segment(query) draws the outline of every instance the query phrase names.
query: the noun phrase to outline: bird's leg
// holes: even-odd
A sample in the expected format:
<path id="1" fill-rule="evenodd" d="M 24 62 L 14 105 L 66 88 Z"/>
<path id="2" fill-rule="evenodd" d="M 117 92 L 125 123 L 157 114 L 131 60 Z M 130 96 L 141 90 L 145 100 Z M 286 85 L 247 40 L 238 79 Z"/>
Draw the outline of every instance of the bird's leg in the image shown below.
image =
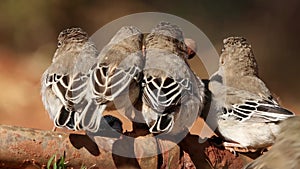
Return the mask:
<path id="1" fill-rule="evenodd" d="M 53 126 L 52 131 L 55 132 L 57 128 L 56 126 Z"/>
<path id="2" fill-rule="evenodd" d="M 246 147 L 241 145 L 242 144 L 237 143 L 227 142 L 223 142 L 223 145 L 225 149 L 230 151 L 231 152 L 236 155 L 236 152 L 247 152 L 251 151 L 252 153 L 252 150 L 250 150 Z"/>
<path id="3" fill-rule="evenodd" d="M 225 149 L 229 151 L 236 157 L 238 156 L 238 155 L 235 149 L 231 147 L 225 147 Z"/>
<path id="4" fill-rule="evenodd" d="M 263 148 L 258 150 L 262 156 L 265 152 L 267 152 L 270 150 L 268 148 Z"/>

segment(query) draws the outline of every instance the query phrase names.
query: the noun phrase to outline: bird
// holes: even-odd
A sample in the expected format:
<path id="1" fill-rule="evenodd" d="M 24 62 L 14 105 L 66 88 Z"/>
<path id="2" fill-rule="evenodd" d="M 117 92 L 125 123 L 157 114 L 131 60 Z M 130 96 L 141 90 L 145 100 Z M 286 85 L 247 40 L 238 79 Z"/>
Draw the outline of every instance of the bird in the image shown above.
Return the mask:
<path id="1" fill-rule="evenodd" d="M 142 50 L 143 35 L 135 26 L 123 26 L 112 38 L 108 44 L 102 49 L 95 63 L 90 70 L 86 95 L 84 105 L 84 109 L 77 114 L 75 125 L 78 129 L 82 129 L 93 135 L 97 135 L 100 126 L 102 115 L 104 111 L 125 109 L 125 115 L 130 118 L 134 118 L 134 106 L 140 96 L 141 90 L 141 84 L 142 72 L 145 62 Z"/>
<path id="2" fill-rule="evenodd" d="M 146 57 L 145 66 L 143 70 L 142 91 L 142 113 L 146 123 L 149 127 L 149 132 L 157 134 L 164 133 L 173 135 L 181 133 L 190 127 L 191 127 L 203 106 L 204 90 L 203 84 L 200 79 L 197 78 L 190 68 L 186 61 L 188 53 L 187 47 L 184 42 L 183 33 L 179 27 L 170 23 L 162 21 L 151 30 L 145 40 L 145 55 Z"/>
<path id="3" fill-rule="evenodd" d="M 296 116 L 286 119 L 279 123 L 280 128 L 280 132 L 276 138 L 275 142 L 272 146 L 270 150 L 261 156 L 245 166 L 244 169 L 283 169 L 281 168 L 290 169 L 296 169 L 300 168 L 300 140 L 299 142 L 300 134 L 299 132 L 300 128 L 300 116 Z"/>
<path id="4" fill-rule="evenodd" d="M 207 115 L 206 123 L 213 129 L 215 129 L 216 134 L 225 141 L 223 144 L 225 148 L 235 152 L 243 152 L 256 151 L 271 146 L 279 132 L 280 127 L 279 127 L 278 123 L 286 119 L 294 116 L 294 113 L 284 108 L 278 104 L 278 101 L 274 98 L 264 82 L 259 78 L 258 71 L 258 65 L 255 59 L 251 46 L 244 37 L 229 37 L 223 40 L 224 47 L 222 49 L 219 61 L 219 69 L 210 78 L 208 88 L 211 94 L 211 98 L 210 109 Z"/>
<path id="5" fill-rule="evenodd" d="M 71 130 L 75 130 L 75 116 L 77 109 L 82 108 L 82 103 L 86 96 L 89 72 L 90 68 L 95 64 L 99 53 L 94 44 L 89 38 L 87 33 L 82 28 L 67 28 L 59 33 L 58 39 L 57 48 L 54 54 L 51 65 L 44 72 L 41 79 L 41 95 L 44 106 L 50 117 L 54 122 L 55 127 L 65 127 Z"/>
<path id="6" fill-rule="evenodd" d="M 52 64 L 46 69 L 41 78 L 41 95 L 44 106 L 50 117 L 54 122 L 54 126 L 60 128 L 65 127 L 71 130 L 80 130 L 81 128 L 76 126 L 78 113 L 85 109 L 86 96 L 88 91 L 88 85 L 91 67 L 98 61 L 99 52 L 94 43 L 89 38 L 87 33 L 81 28 L 67 28 L 59 33 L 57 48 L 52 60 Z M 110 125 L 111 129 L 120 132 L 122 128 L 122 122 L 115 117 L 106 115 L 102 120 L 103 121 Z M 102 130 L 107 130 L 107 127 L 101 126 Z"/>

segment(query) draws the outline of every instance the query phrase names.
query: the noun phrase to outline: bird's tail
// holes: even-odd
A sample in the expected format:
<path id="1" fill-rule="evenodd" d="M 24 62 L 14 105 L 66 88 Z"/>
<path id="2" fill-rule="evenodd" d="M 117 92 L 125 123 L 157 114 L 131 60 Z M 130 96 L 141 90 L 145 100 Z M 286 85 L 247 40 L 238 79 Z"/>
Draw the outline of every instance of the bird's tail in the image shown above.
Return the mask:
<path id="1" fill-rule="evenodd" d="M 56 115 L 54 119 L 55 128 L 56 127 L 66 127 L 71 130 L 75 130 L 75 119 L 74 115 L 75 117 L 75 112 L 73 111 L 67 110 L 63 105 L 60 110 Z"/>
<path id="2" fill-rule="evenodd" d="M 174 116 L 171 114 L 157 114 L 157 120 L 156 118 L 154 125 L 148 130 L 152 133 L 153 133 L 170 132 L 172 129 L 174 125 Z"/>
<path id="3" fill-rule="evenodd" d="M 101 122 L 102 115 L 105 109 L 106 109 L 106 105 L 104 104 L 96 104 L 94 100 L 90 100 L 85 106 L 82 112 L 76 112 L 75 115 L 75 124 L 76 130 L 82 129 L 89 132 L 96 133 L 99 129 Z"/>

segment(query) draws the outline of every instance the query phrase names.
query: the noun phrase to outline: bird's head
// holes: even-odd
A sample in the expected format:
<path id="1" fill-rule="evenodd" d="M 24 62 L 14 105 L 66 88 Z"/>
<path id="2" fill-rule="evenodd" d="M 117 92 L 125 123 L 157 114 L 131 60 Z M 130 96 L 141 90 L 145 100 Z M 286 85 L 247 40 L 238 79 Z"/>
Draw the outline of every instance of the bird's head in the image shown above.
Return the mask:
<path id="1" fill-rule="evenodd" d="M 53 61 L 57 59 L 59 56 L 63 55 L 63 53 L 71 51 L 75 52 L 79 52 L 82 50 L 82 46 L 88 41 L 88 35 L 83 29 L 79 28 L 71 28 L 61 31 L 57 39 L 58 41 L 57 45 L 57 49 L 54 55 L 53 60 Z"/>
<path id="2" fill-rule="evenodd" d="M 235 75 L 241 74 L 242 76 L 247 75 L 258 75 L 258 67 L 251 46 L 244 37 L 229 37 L 225 39 L 224 38 L 223 43 L 224 47 L 223 48 L 221 54 L 219 63 L 222 68 L 228 73 Z"/>

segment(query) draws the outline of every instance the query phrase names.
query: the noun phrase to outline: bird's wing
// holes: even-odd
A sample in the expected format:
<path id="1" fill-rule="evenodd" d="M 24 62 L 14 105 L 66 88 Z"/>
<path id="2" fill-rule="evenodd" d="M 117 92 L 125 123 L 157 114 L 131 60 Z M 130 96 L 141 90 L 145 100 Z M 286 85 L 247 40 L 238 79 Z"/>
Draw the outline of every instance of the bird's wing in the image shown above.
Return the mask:
<path id="1" fill-rule="evenodd" d="M 123 102 L 119 104 L 115 99 L 129 92 L 134 85 L 131 86 L 132 83 L 139 83 L 142 72 L 143 60 L 141 51 L 142 35 L 137 28 L 130 26 L 125 26 L 120 29 L 106 46 L 102 50 L 99 55 L 99 60 L 92 67 L 89 72 L 90 76 L 88 82 L 89 87 L 88 95 L 85 107 L 78 115 L 78 120 L 80 123 L 76 125 L 91 132 L 97 132 L 101 124 L 100 123 L 102 116 L 102 114 L 106 108 L 112 108 L 111 104 L 116 108 L 123 108 Z"/>
<path id="2" fill-rule="evenodd" d="M 221 116 L 230 116 L 235 118 L 240 121 L 246 121 L 267 122 L 274 122 L 283 120 L 289 117 L 294 116 L 294 113 L 286 109 L 279 106 L 276 101 L 275 102 L 272 98 L 268 99 L 265 99 L 261 97 L 252 94 L 245 91 L 235 91 L 233 92 L 227 92 L 227 98 L 228 100 L 226 105 L 231 105 L 229 106 L 224 106 L 222 111 L 223 115 Z M 231 101 L 233 97 L 238 98 L 239 102 L 233 101 L 234 102 Z"/>
<path id="3" fill-rule="evenodd" d="M 45 86 L 51 90 L 54 94 L 61 102 L 63 106 L 59 112 L 57 112 L 55 118 L 54 117 L 55 125 L 58 126 L 65 126 L 71 129 L 74 129 L 74 112 L 76 111 L 80 111 L 81 107 L 79 106 L 81 103 L 86 94 L 87 79 L 88 77 L 87 75 L 80 73 L 73 75 L 67 74 L 51 73 L 46 75 L 45 82 Z"/>
<path id="4" fill-rule="evenodd" d="M 145 103 L 151 107 L 151 108 L 159 113 L 163 114 L 168 111 L 166 110 L 168 109 L 172 109 L 172 106 L 176 106 L 180 104 L 181 101 L 185 95 L 185 92 L 190 91 L 191 91 L 191 82 L 187 79 L 182 79 L 178 81 L 177 80 L 170 77 L 162 78 L 163 77 L 144 76 L 143 83 L 144 89 L 143 98 Z"/>
<path id="5" fill-rule="evenodd" d="M 123 92 L 127 89 L 128 90 L 129 85 L 132 81 L 133 80 L 138 82 L 141 76 L 141 74 L 142 70 L 137 66 L 132 65 L 134 66 L 127 68 L 129 69 L 121 69 L 117 67 L 112 67 L 104 64 L 98 63 L 94 69 L 93 69 L 90 80 L 90 84 L 92 85 L 92 91 L 93 95 L 92 98 L 96 98 L 96 99 L 99 104 L 114 100 L 117 97 Z"/>

